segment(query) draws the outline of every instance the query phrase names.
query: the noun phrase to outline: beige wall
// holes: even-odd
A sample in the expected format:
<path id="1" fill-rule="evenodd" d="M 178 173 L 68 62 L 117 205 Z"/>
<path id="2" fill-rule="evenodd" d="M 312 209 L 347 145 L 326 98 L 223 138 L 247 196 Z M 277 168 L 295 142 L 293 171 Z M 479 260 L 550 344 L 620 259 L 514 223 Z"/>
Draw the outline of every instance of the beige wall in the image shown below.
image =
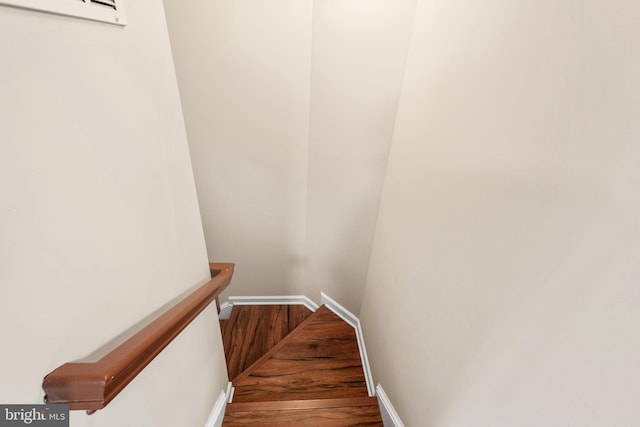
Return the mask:
<path id="1" fill-rule="evenodd" d="M 320 291 L 327 292 L 355 312 L 359 310 L 406 54 L 415 0 L 389 1 L 346 1 L 278 0 L 273 2 L 217 0 L 206 3 L 165 0 L 174 56 L 188 132 L 209 255 L 211 260 L 232 260 L 238 264 L 232 293 L 242 295 L 288 294 L 304 293 L 319 302 Z"/>
<path id="2" fill-rule="evenodd" d="M 313 43 L 311 77 L 311 107 L 309 144 L 307 232 L 307 260 L 308 269 L 306 294 L 317 301 L 322 290 L 353 312 L 358 314 L 365 282 L 381 191 L 393 129 L 416 0 L 315 0 L 313 13 Z"/>
<path id="3" fill-rule="evenodd" d="M 217 0 L 204 2 L 175 0 L 165 0 L 167 15 L 204 226 L 209 258 L 218 261 L 234 261 L 236 266 L 233 295 L 302 294 L 304 263 L 308 123 L 309 119 L 309 71 L 311 56 L 311 0 L 279 0 L 267 2 L 259 0 Z"/>
<path id="4" fill-rule="evenodd" d="M 0 325 L 2 340 L 0 375 L 0 403 L 39 403 L 42 398 L 41 384 L 43 376 L 64 362 L 82 358 L 186 289 L 204 282 L 208 277 L 206 254 L 162 3 L 145 0 L 127 2 L 128 27 L 124 28 L 0 6 L 0 142 Z M 91 417 L 74 412 L 73 426 L 104 426 L 125 425 L 148 426 L 204 425 L 211 407 L 227 381 L 215 311 L 207 310 L 106 409 Z"/>
<path id="5" fill-rule="evenodd" d="M 408 426 L 619 426 L 636 426 L 640 417 L 638 398 L 640 391 L 640 303 L 638 257 L 640 251 L 639 148 L 640 52 L 637 47 L 640 8 L 636 2 L 528 1 L 433 1 L 419 0 L 361 315 L 373 371 Z"/>

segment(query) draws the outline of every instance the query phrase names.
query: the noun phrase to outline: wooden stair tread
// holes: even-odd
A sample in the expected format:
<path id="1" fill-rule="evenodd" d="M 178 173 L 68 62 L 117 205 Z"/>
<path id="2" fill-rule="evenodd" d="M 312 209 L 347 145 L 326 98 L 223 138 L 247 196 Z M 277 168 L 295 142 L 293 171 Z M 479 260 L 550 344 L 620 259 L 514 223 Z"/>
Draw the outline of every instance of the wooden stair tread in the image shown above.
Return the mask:
<path id="1" fill-rule="evenodd" d="M 234 364 L 229 374 L 235 387 L 233 403 L 227 404 L 223 427 L 246 425 L 271 427 L 276 426 L 383 426 L 377 399 L 368 395 L 355 330 L 323 305 L 314 313 L 286 312 L 273 306 L 236 306 L 232 311 L 230 319 L 221 323 L 228 366 Z"/>
<path id="2" fill-rule="evenodd" d="M 234 379 L 233 383 L 235 387 L 234 402 L 256 402 L 313 399 L 330 399 L 356 397 L 369 397 L 354 329 L 324 306 L 310 316 L 294 331 L 284 339 L 267 354 Z"/>
<path id="3" fill-rule="evenodd" d="M 230 318 L 220 323 L 229 378 L 233 379 L 267 353 L 313 313 L 302 305 L 238 305 L 233 307 Z"/>
<path id="4" fill-rule="evenodd" d="M 376 398 L 367 397 L 365 398 L 306 400 L 275 402 L 247 403 L 232 403 L 228 405 L 223 424 L 224 427 L 230 427 L 249 424 L 257 426 L 333 426 L 337 427 L 346 426 L 383 426 L 382 420 Z"/>
<path id="5" fill-rule="evenodd" d="M 228 403 L 226 413 L 257 411 L 274 411 L 298 409 L 321 409 L 343 407 L 373 406 L 378 405 L 377 397 L 359 397 L 357 398 L 323 399 L 293 400 L 283 401 L 249 402 L 238 402 Z"/>

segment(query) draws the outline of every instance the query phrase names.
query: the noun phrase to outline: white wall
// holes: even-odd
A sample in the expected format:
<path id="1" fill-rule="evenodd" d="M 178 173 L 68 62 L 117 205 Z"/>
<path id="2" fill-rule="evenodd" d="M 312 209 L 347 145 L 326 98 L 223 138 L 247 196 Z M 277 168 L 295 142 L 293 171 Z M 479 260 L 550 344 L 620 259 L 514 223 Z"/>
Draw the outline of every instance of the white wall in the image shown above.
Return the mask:
<path id="1" fill-rule="evenodd" d="M 294 294 L 302 292 L 304 263 L 308 123 L 309 119 L 309 71 L 311 56 L 311 0 L 279 0 L 267 2 L 259 0 L 217 0 L 205 2 L 174 0 L 165 0 L 168 21 L 204 226 L 209 258 L 216 261 L 234 261 L 236 265 L 233 293 L 241 295 Z"/>
<path id="2" fill-rule="evenodd" d="M 408 426 L 579 426 L 628 427 L 638 425 L 640 385 L 640 272 L 637 261 L 640 250 L 640 201 L 638 197 L 640 141 L 640 52 L 637 48 L 639 12 L 638 2 L 526 1 L 419 1 L 361 315 L 373 371 Z"/>
<path id="3" fill-rule="evenodd" d="M 407 49 L 415 0 L 394 1 L 328 0 L 231 1 L 191 2 L 165 0 L 165 2 L 210 260 L 234 260 L 237 264 L 233 293 L 243 295 L 288 294 L 303 293 L 319 301 L 320 291 L 329 292 L 354 312 L 358 312 L 368 265 L 368 261 Z"/>
<path id="4" fill-rule="evenodd" d="M 307 228 L 307 261 L 308 269 L 306 294 L 318 302 L 321 290 L 326 292 L 354 313 L 358 313 L 365 283 L 378 208 L 399 96 L 416 0 L 315 0 L 313 14 L 313 42 L 311 76 L 311 113 L 310 117 Z"/>
<path id="5" fill-rule="evenodd" d="M 208 279 L 207 259 L 162 3 L 146 0 L 127 2 L 129 26 L 125 28 L 0 6 L 0 142 L 0 327 L 2 339 L 2 364 L 0 368 L 0 403 L 41 403 L 43 376 L 64 362 L 82 358 L 183 291 Z M 208 309 L 106 409 L 91 417 L 74 412 L 73 426 L 202 426 L 227 378 L 215 311 Z"/>

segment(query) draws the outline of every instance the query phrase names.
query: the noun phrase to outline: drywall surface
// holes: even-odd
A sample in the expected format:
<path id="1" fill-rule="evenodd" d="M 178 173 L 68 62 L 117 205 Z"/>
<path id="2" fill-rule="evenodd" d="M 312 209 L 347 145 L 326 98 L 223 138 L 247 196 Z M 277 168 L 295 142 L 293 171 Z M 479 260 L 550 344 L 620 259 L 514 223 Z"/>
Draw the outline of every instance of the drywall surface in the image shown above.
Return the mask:
<path id="1" fill-rule="evenodd" d="M 210 260 L 234 260 L 237 264 L 234 294 L 243 295 L 292 294 L 303 293 L 319 300 L 320 291 L 328 291 L 356 313 L 359 309 L 404 67 L 415 1 L 302 1 L 280 0 L 273 2 L 219 0 L 205 3 L 165 0 L 167 14 Z"/>
<path id="2" fill-rule="evenodd" d="M 309 107 L 309 70 L 311 58 L 311 0 L 242 1 L 216 0 L 207 2 L 166 0 L 165 5 L 204 227 L 209 257 L 213 261 L 231 261 L 236 262 L 233 295 L 301 294 L 304 277 L 304 259 Z"/>
<path id="3" fill-rule="evenodd" d="M 307 233 L 307 295 L 318 301 L 320 292 L 326 292 L 354 313 L 358 313 L 364 287 L 382 187 L 400 92 L 416 0 L 315 0 L 313 12 L 313 37 L 311 79 L 311 108 L 309 142 Z"/>
<path id="4" fill-rule="evenodd" d="M 0 367 L 0 403 L 38 403 L 42 401 L 41 378 L 61 364 L 84 357 L 182 292 L 208 280 L 207 259 L 162 3 L 147 0 L 127 2 L 127 28 L 0 6 L 0 142 L 0 328 L 2 339 L 2 363 Z M 94 416 L 74 412 L 73 426 L 202 426 L 227 379 L 215 311 L 208 309 L 105 409 Z"/>
<path id="5" fill-rule="evenodd" d="M 640 9 L 636 2 L 528 1 L 418 1 L 417 10 L 370 266 L 360 315 L 373 371 L 407 426 L 456 427 L 467 426 L 632 427 L 640 421 L 640 296 L 638 258 L 640 251 L 640 167 L 640 125 L 640 51 L 637 46 Z"/>

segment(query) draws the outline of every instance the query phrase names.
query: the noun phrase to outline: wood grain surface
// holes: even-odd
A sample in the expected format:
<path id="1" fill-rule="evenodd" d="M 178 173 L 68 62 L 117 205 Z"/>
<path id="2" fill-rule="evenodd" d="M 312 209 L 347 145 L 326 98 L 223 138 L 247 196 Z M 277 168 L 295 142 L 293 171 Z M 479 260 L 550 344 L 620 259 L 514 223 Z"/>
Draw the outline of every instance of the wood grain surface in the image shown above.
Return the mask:
<path id="1" fill-rule="evenodd" d="M 277 352 L 259 364 L 252 367 L 250 371 L 238 376 L 234 381 L 235 390 L 234 402 L 243 402 L 312 399 L 326 399 L 356 397 L 367 397 L 368 393 L 354 329 L 329 310 L 323 306 L 305 321 L 304 325 L 287 338 Z"/>
<path id="2" fill-rule="evenodd" d="M 223 427 L 246 425 L 271 427 L 278 426 L 383 426 L 377 399 L 368 395 L 355 332 L 353 328 L 323 305 L 314 314 L 300 306 L 235 306 L 229 319 L 222 323 L 224 345 L 230 373 L 235 390 L 232 403 L 227 404 Z"/>
<path id="3" fill-rule="evenodd" d="M 301 323 L 313 313 L 303 305 L 237 305 L 233 307 L 229 320 L 221 322 L 223 340 L 229 378 L 232 380 L 250 366 L 282 340 Z"/>
<path id="4" fill-rule="evenodd" d="M 232 427 L 245 425 L 271 427 L 316 426 L 346 427 L 365 426 L 383 426 L 378 405 L 374 404 L 369 406 L 326 408 L 254 411 L 248 412 L 235 412 L 225 415 L 223 427 Z"/>

